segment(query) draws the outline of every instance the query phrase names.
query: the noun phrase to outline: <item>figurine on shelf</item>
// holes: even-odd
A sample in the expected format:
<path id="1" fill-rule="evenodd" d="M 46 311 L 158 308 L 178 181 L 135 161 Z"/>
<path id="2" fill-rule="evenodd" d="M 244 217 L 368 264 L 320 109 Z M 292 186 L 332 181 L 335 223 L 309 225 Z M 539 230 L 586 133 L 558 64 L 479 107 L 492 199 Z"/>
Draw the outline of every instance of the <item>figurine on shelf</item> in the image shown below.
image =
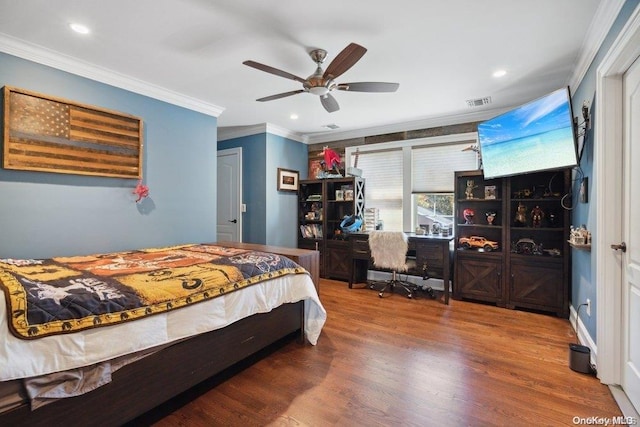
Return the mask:
<path id="1" fill-rule="evenodd" d="M 474 180 L 467 180 L 466 185 L 465 193 L 466 199 L 474 199 L 473 190 L 478 187 L 475 184 Z"/>
<path id="2" fill-rule="evenodd" d="M 532 226 L 536 228 L 538 228 L 542 226 L 542 222 L 544 219 L 545 215 L 541 208 L 537 205 L 531 210 L 530 214 L 532 221 Z"/>
<path id="3" fill-rule="evenodd" d="M 527 222 L 526 213 L 527 215 L 527 210 L 526 206 L 522 203 L 519 203 L 516 212 L 514 221 L 514 225 L 516 226 L 520 226 L 521 227 L 526 226 Z"/>
<path id="4" fill-rule="evenodd" d="M 570 236 L 569 243 L 576 245 L 587 245 L 591 243 L 591 233 L 587 230 L 585 224 L 580 227 L 576 227 L 572 226 L 570 228 Z"/>
<path id="5" fill-rule="evenodd" d="M 475 216 L 475 212 L 473 209 L 467 208 L 463 210 L 463 217 L 465 220 L 465 224 L 470 225 L 470 224 L 474 224 L 473 220 Z"/>
<path id="6" fill-rule="evenodd" d="M 432 234 L 435 235 L 439 235 L 441 232 L 441 228 L 442 230 L 441 224 L 437 222 L 434 222 L 432 225 Z"/>
<path id="7" fill-rule="evenodd" d="M 490 212 L 486 212 L 485 214 L 487 221 L 488 225 L 493 225 L 495 218 L 497 214 L 495 211 L 488 211 Z"/>

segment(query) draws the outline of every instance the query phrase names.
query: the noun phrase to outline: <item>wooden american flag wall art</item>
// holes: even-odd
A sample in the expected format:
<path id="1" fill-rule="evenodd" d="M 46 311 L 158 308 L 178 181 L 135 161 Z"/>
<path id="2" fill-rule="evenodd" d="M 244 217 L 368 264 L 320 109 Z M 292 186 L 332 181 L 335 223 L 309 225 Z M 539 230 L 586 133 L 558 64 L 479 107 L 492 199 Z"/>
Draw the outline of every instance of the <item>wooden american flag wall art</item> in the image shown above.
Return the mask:
<path id="1" fill-rule="evenodd" d="M 23 170 L 112 177 L 142 179 L 143 124 L 141 119 L 127 114 L 86 105 L 21 89 L 5 86 L 3 90 L 4 94 L 4 137 L 3 166 L 7 169 Z"/>

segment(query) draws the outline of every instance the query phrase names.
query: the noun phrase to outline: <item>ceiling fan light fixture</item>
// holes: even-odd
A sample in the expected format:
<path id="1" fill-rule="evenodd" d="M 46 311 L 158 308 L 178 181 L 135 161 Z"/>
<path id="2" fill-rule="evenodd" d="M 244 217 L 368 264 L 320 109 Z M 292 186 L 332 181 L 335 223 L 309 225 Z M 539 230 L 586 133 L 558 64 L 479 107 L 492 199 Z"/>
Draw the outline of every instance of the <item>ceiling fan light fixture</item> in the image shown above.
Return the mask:
<path id="1" fill-rule="evenodd" d="M 324 96 L 328 94 L 329 93 L 329 89 L 327 87 L 321 86 L 317 86 L 309 88 L 309 92 L 315 95 L 322 96 Z"/>

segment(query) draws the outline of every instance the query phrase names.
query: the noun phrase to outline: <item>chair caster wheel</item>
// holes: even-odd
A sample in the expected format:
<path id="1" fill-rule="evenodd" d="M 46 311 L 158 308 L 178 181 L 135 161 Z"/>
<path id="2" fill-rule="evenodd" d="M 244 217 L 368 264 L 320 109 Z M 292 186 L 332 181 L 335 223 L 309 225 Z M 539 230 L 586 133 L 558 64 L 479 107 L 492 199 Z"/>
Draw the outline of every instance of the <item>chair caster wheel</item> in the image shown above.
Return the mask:
<path id="1" fill-rule="evenodd" d="M 412 299 L 412 294 L 408 294 L 407 297 L 408 299 Z"/>
<path id="2" fill-rule="evenodd" d="M 427 292 L 431 299 L 436 299 L 436 297 L 435 293 L 432 288 L 428 288 Z"/>
<path id="3" fill-rule="evenodd" d="M 383 294 L 381 291 L 379 294 L 380 299 L 381 298 L 383 298 Z"/>

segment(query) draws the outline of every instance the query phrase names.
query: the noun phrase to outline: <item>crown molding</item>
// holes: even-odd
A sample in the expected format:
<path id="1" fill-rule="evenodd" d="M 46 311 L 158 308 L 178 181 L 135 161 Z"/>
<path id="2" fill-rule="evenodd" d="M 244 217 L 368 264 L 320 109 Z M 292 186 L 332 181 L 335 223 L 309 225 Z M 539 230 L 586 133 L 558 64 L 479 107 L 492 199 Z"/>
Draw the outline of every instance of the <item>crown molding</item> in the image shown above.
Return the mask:
<path id="1" fill-rule="evenodd" d="M 307 143 L 306 138 L 298 133 L 292 131 L 282 127 L 267 123 L 266 126 L 266 132 L 271 134 L 280 136 L 289 139 L 303 143 Z"/>
<path id="2" fill-rule="evenodd" d="M 223 112 L 224 108 L 195 98 L 186 96 L 177 92 L 104 68 L 76 58 L 59 53 L 41 46 L 25 42 L 4 34 L 0 33 L 0 51 L 11 55 L 96 81 L 123 89 L 211 116 L 217 117 Z"/>
<path id="3" fill-rule="evenodd" d="M 586 36 L 583 42 L 577 62 L 569 81 L 569 86 L 571 89 L 571 94 L 575 92 L 582 81 L 610 30 L 626 0 L 602 0 L 599 5 L 587 31 Z"/>
<path id="4" fill-rule="evenodd" d="M 231 139 L 244 137 L 264 133 L 268 133 L 286 138 L 303 143 L 306 143 L 306 138 L 298 133 L 292 131 L 269 123 L 263 123 L 255 125 L 240 126 L 218 127 L 218 141 L 223 141 Z"/>

